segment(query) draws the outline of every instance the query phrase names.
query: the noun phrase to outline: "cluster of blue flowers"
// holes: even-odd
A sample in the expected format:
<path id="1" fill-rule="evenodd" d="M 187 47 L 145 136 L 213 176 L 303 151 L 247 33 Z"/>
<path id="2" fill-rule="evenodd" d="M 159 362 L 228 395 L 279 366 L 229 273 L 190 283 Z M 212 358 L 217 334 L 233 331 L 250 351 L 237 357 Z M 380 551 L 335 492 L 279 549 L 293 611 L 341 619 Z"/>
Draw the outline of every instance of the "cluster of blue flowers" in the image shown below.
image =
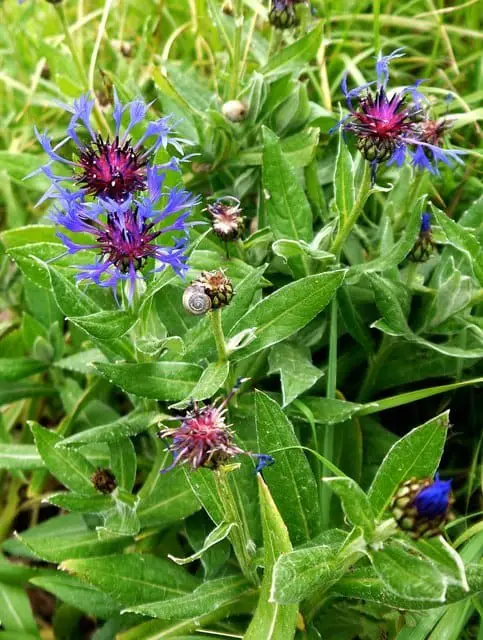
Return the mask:
<path id="1" fill-rule="evenodd" d="M 186 271 L 187 218 L 199 200 L 181 187 L 165 187 L 167 172 L 180 170 L 180 161 L 190 159 L 182 154 L 188 141 L 173 134 L 170 117 L 148 120 L 149 106 L 143 100 L 137 99 L 123 105 L 114 90 L 114 136 L 105 138 L 90 124 L 95 100 L 84 94 L 71 105 L 60 105 L 71 114 L 66 137 L 55 147 L 48 134 L 36 132 L 37 137 L 49 159 L 48 163 L 34 173 L 42 172 L 50 181 L 50 186 L 39 202 L 54 200 L 51 218 L 68 232 L 89 234 L 94 237 L 92 242 L 78 243 L 65 233 L 58 233 L 70 255 L 85 250 L 93 251 L 96 257 L 93 264 L 78 267 L 77 279 L 94 283 L 102 287 L 110 287 L 116 296 L 119 282 L 127 282 L 126 292 L 129 302 L 133 298 L 137 280 L 143 279 L 143 271 L 149 260 L 151 273 L 170 266 L 180 276 Z M 167 163 L 157 164 L 156 159 L 158 151 L 172 147 L 181 157 L 172 157 Z M 75 145 L 74 159 L 69 159 L 62 152 L 66 144 Z M 68 169 L 59 175 L 52 170 L 55 163 Z M 167 234 L 174 238 L 174 244 L 158 243 Z M 143 122 L 146 122 L 143 133 L 137 134 Z"/>
<path id="2" fill-rule="evenodd" d="M 415 168 L 437 174 L 439 162 L 449 165 L 453 162 L 462 163 L 460 156 L 465 152 L 458 150 L 442 148 L 443 137 L 449 128 L 449 123 L 445 120 L 435 120 L 430 118 L 425 98 L 418 88 L 423 81 L 419 80 L 397 92 L 388 95 L 389 67 L 391 61 L 404 55 L 401 48 L 386 56 L 379 56 L 376 62 L 376 80 L 348 90 L 346 75 L 341 86 L 349 112 L 331 131 L 342 127 L 344 131 L 352 133 L 357 138 L 357 146 L 364 158 L 370 162 L 374 182 L 378 165 L 384 163 L 402 166 L 408 158 Z"/>

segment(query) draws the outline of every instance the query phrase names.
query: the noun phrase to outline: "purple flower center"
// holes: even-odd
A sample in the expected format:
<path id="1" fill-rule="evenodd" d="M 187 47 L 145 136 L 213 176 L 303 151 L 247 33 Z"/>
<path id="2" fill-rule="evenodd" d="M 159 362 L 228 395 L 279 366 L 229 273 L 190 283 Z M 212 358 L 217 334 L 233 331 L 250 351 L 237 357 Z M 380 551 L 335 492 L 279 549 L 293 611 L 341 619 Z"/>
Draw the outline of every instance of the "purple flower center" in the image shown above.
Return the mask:
<path id="1" fill-rule="evenodd" d="M 148 158 L 142 156 L 142 149 L 135 150 L 131 144 L 130 140 L 120 144 L 118 135 L 112 142 L 103 140 L 102 136 L 98 134 L 95 140 L 81 151 L 78 164 L 80 172 L 77 176 L 77 182 L 87 189 L 88 194 L 105 198 L 109 198 L 118 202 L 124 201 L 128 195 L 144 189 L 146 185 Z"/>

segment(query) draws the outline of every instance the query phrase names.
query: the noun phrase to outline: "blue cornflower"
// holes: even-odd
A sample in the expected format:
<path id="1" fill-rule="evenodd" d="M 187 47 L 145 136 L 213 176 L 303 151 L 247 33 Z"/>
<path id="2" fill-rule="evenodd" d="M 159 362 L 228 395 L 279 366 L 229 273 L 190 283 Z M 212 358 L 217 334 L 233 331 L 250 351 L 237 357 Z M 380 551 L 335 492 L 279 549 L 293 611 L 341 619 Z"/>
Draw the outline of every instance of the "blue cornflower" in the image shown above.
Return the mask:
<path id="1" fill-rule="evenodd" d="M 103 287 L 111 287 L 115 293 L 119 282 L 128 281 L 127 296 L 130 302 L 135 292 L 136 281 L 143 278 L 141 271 L 149 259 L 153 260 L 152 272 L 160 271 L 169 265 L 178 275 L 183 275 L 186 269 L 187 218 L 197 201 L 189 192 L 179 188 L 162 190 L 168 166 L 159 165 L 146 168 L 147 195 L 134 198 L 130 193 L 122 203 L 109 198 L 88 202 L 84 192 L 71 192 L 56 181 L 53 185 L 57 199 L 51 219 L 72 233 L 87 233 L 94 237 L 93 243 L 79 244 L 62 232 L 57 233 L 70 255 L 85 250 L 93 251 L 96 255 L 94 264 L 78 266 L 79 271 L 76 277 L 80 281 L 89 281 Z M 175 246 L 158 245 L 161 235 L 174 233 L 177 239 Z"/>
<path id="2" fill-rule="evenodd" d="M 263 471 L 267 467 L 272 465 L 275 463 L 275 459 L 271 455 L 267 454 L 252 454 L 252 457 L 256 460 L 256 464 L 255 473 L 259 473 Z"/>
<path id="3" fill-rule="evenodd" d="M 422 479 L 412 478 L 400 485 L 393 499 L 391 507 L 393 515 L 399 527 L 414 538 L 425 537 L 431 537 L 439 534 L 442 528 L 453 516 L 451 509 L 454 499 L 451 493 L 451 480 L 441 481 L 437 473 L 435 478 L 426 478 Z"/>
<path id="4" fill-rule="evenodd" d="M 342 127 L 344 131 L 353 133 L 357 139 L 357 146 L 364 158 L 370 162 L 374 182 L 378 165 L 385 162 L 402 166 L 408 154 L 412 163 L 416 168 L 429 170 L 432 174 L 438 172 L 437 166 L 440 161 L 450 165 L 453 161 L 462 163 L 460 156 L 465 152 L 453 150 L 443 150 L 440 145 L 444 133 L 449 126 L 445 123 L 437 123 L 428 118 L 422 106 L 424 97 L 419 90 L 422 79 L 388 96 L 387 87 L 389 76 L 389 66 L 391 61 L 404 55 L 401 48 L 386 56 L 379 55 L 376 62 L 376 80 L 348 90 L 346 75 L 343 79 L 341 86 L 350 113 L 337 124 L 332 131 Z"/>
<path id="5" fill-rule="evenodd" d="M 431 232 L 431 214 L 427 213 L 423 213 L 422 215 L 421 224 L 421 233 L 424 233 Z"/>
<path id="6" fill-rule="evenodd" d="M 171 116 L 149 121 L 145 124 L 144 132 L 136 140 L 132 140 L 133 130 L 146 119 L 149 107 L 142 99 L 136 99 L 124 105 L 120 102 L 114 89 L 114 100 L 113 117 L 115 128 L 115 134 L 113 139 L 103 137 L 101 133 L 95 131 L 91 123 L 94 101 L 88 94 L 82 95 L 70 105 L 60 104 L 71 115 L 66 138 L 54 147 L 51 138 L 45 133 L 41 134 L 35 130 L 39 142 L 50 159 L 49 163 L 39 170 L 49 175 L 46 171 L 54 162 L 63 164 L 71 170 L 71 176 L 56 176 L 51 172 L 51 181 L 71 181 L 86 195 L 123 202 L 128 196 L 141 192 L 146 188 L 148 168 L 154 165 L 157 151 L 170 145 L 180 154 L 183 155 L 183 145 L 190 144 L 187 140 L 174 136 L 171 126 Z M 59 152 L 67 142 L 72 142 L 77 148 L 77 153 L 72 161 Z M 122 123 L 124 114 L 128 114 L 128 121 L 123 130 Z M 55 196 L 55 188 L 46 193 L 46 197 Z M 79 125 L 83 125 L 84 133 L 79 132 Z"/>

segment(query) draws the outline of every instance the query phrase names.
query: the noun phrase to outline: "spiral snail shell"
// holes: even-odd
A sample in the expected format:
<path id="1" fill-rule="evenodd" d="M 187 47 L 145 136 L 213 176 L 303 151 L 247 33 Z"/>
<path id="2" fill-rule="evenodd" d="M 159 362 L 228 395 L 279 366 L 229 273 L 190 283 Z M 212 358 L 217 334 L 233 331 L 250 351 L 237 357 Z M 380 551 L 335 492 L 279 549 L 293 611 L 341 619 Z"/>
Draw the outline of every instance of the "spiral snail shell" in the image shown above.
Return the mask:
<path id="1" fill-rule="evenodd" d="M 187 312 L 194 315 L 202 315 L 208 312 L 212 306 L 212 302 L 209 296 L 204 291 L 203 287 L 194 285 L 190 285 L 184 290 L 182 301 L 184 307 Z"/>

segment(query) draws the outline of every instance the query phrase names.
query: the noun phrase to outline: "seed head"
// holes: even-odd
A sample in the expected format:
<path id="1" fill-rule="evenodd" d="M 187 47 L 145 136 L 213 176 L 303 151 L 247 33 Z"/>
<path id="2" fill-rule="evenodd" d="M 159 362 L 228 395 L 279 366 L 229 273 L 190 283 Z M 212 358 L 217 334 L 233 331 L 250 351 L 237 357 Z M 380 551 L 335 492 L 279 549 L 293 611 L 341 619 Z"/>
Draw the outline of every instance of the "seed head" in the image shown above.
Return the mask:
<path id="1" fill-rule="evenodd" d="M 203 290 L 211 301 L 213 309 L 217 309 L 222 307 L 228 305 L 234 295 L 232 281 L 220 270 L 204 272 L 202 272 L 198 278 L 192 282 L 192 287 L 197 287 Z"/>

